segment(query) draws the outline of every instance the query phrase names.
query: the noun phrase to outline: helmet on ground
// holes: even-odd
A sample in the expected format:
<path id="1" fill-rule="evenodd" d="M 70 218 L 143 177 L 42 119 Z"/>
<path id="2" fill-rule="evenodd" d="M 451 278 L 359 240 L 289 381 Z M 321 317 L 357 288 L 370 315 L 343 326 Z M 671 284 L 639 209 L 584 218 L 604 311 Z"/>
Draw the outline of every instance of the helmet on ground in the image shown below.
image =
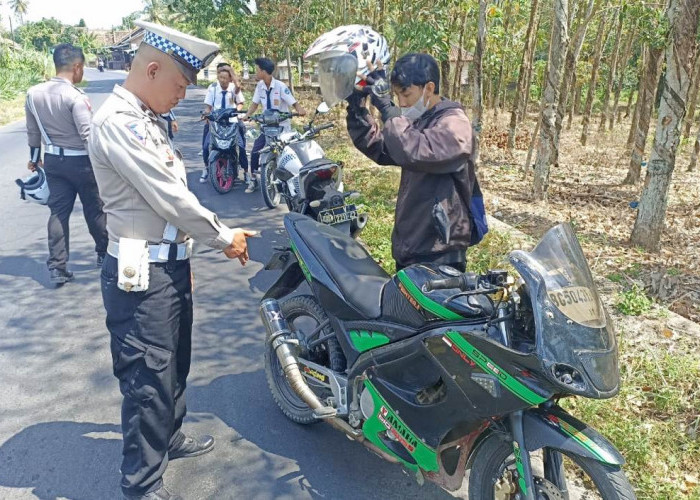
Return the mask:
<path id="1" fill-rule="evenodd" d="M 16 179 L 16 183 L 21 189 L 20 195 L 21 199 L 44 205 L 48 204 L 49 192 L 49 188 L 46 176 L 44 170 L 38 166 L 35 171 L 29 176 L 23 179 Z"/>
<path id="2" fill-rule="evenodd" d="M 390 58 L 390 53 L 386 39 L 380 34 L 368 26 L 358 25 L 348 25 L 339 27 L 318 37 L 304 55 L 304 59 L 319 58 L 319 82 L 324 99 L 329 106 L 333 105 L 349 96 L 360 79 L 357 74 L 365 75 L 369 74 L 368 59 L 375 67 L 380 60 L 384 66 L 388 65 Z"/>

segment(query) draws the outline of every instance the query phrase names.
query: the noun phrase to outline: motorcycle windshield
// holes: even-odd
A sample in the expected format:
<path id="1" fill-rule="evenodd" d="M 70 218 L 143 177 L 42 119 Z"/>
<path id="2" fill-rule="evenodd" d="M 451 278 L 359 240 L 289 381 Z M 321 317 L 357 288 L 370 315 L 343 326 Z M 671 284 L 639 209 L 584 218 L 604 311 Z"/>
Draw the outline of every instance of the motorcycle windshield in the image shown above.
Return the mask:
<path id="1" fill-rule="evenodd" d="M 356 57 L 348 53 L 337 55 L 320 60 L 318 71 L 320 88 L 325 101 L 328 106 L 332 106 L 346 98 L 353 92 L 358 70 L 358 62 Z"/>
<path id="2" fill-rule="evenodd" d="M 598 293 L 581 247 L 570 225 L 561 224 L 549 230 L 532 252 L 515 251 L 510 254 L 510 260 L 524 280 L 531 298 L 537 334 L 537 350 L 549 377 L 561 386 L 563 380 L 573 379 L 572 384 L 563 384 L 569 392 L 587 395 L 591 397 L 607 397 L 616 393 L 619 383 L 619 373 L 617 363 L 617 349 L 613 329 Z"/>

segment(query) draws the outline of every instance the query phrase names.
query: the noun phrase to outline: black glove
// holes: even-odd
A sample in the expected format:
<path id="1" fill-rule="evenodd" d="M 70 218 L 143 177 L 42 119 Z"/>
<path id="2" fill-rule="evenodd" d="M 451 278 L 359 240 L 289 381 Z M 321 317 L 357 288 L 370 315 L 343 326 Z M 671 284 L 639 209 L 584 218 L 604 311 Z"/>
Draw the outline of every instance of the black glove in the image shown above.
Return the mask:
<path id="1" fill-rule="evenodd" d="M 348 110 L 356 111 L 362 109 L 364 106 L 367 95 L 363 91 L 355 90 L 346 98 L 348 105 Z"/>
<path id="2" fill-rule="evenodd" d="M 385 69 L 377 69 L 368 74 L 366 78 L 366 84 L 361 92 L 366 95 L 370 96 L 371 103 L 378 109 L 384 122 L 394 117 L 401 115 L 400 111 L 394 104 L 391 99 L 391 87 L 387 79 Z"/>

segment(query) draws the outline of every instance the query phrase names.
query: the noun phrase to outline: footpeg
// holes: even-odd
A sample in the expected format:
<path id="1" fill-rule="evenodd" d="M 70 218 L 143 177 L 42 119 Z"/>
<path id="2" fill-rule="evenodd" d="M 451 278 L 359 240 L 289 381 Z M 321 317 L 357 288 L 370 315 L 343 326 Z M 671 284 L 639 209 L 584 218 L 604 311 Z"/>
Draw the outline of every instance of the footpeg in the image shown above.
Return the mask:
<path id="1" fill-rule="evenodd" d="M 313 410 L 313 416 L 318 419 L 322 419 L 335 418 L 337 414 L 337 410 L 331 407 L 325 406 L 326 407 L 317 408 Z"/>

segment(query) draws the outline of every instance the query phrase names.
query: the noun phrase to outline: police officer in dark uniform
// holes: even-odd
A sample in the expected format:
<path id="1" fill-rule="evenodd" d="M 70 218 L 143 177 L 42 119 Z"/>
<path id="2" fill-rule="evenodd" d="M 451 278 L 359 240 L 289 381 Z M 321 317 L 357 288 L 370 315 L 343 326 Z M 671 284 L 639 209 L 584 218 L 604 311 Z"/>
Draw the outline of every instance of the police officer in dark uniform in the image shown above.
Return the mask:
<path id="1" fill-rule="evenodd" d="M 110 332 L 114 374 L 118 379 L 123 398 L 122 409 L 123 453 L 121 486 L 124 498 L 158 500 L 181 498 L 168 492 L 163 484 L 162 476 L 170 460 L 201 455 L 214 449 L 214 437 L 193 438 L 182 433 L 182 424 L 186 413 L 185 388 L 190 365 L 192 324 L 192 285 L 189 259 L 193 238 L 245 264 L 248 259 L 246 238 L 256 232 L 224 226 L 215 214 L 203 207 L 188 188 L 184 163 L 168 137 L 166 121 L 160 116 L 170 111 L 185 94 L 186 85 L 196 82 L 196 74 L 218 51 L 217 45 L 165 27 L 145 22 L 136 22 L 147 31 L 124 84 L 117 87 L 93 118 L 89 147 L 108 222 L 109 243 L 102 271 L 102 290 L 107 326 Z"/>
<path id="2" fill-rule="evenodd" d="M 81 49 L 70 44 L 60 44 L 54 48 L 53 58 L 56 69 L 56 76 L 48 81 L 33 87 L 28 91 L 25 107 L 30 156 L 29 169 L 33 170 L 38 166 L 42 166 L 41 155 L 42 140 L 44 144 L 44 167 L 50 191 L 48 202 L 51 213 L 48 224 L 49 258 L 47 262 L 50 273 L 51 282 L 59 286 L 73 279 L 73 273 L 67 270 L 69 255 L 69 219 L 77 196 L 80 196 L 84 214 L 90 233 L 94 239 L 97 256 L 96 265 L 101 268 L 107 245 L 106 219 L 87 150 L 87 143 L 92 115 L 89 98 L 74 85 L 82 81 L 85 58 Z"/>

